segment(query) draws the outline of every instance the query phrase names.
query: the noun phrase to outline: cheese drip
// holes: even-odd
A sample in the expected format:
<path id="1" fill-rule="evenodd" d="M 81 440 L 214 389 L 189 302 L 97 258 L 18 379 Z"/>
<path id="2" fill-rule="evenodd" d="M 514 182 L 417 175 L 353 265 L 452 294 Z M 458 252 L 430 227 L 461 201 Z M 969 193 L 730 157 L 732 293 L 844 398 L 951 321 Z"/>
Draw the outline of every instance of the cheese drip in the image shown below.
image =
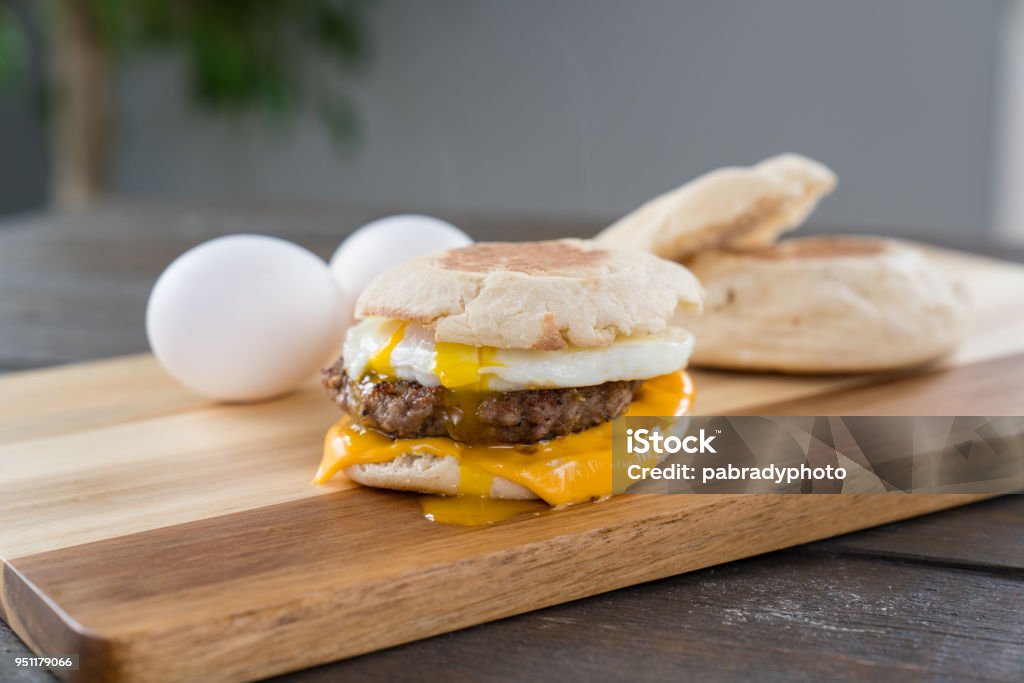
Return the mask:
<path id="1" fill-rule="evenodd" d="M 530 445 L 494 445 L 465 443 L 442 437 L 410 439 L 394 439 L 378 432 L 360 427 L 345 416 L 331 427 L 326 436 L 323 458 L 313 483 L 324 483 L 337 473 L 352 465 L 386 462 L 405 454 L 456 457 L 460 467 L 460 495 L 487 496 L 493 477 L 499 476 L 523 486 L 551 505 L 576 503 L 613 494 L 612 425 L 607 422 L 581 432 Z M 692 382 L 685 372 L 680 371 L 647 380 L 625 414 L 630 417 L 683 415 L 692 404 L 694 394 Z"/>

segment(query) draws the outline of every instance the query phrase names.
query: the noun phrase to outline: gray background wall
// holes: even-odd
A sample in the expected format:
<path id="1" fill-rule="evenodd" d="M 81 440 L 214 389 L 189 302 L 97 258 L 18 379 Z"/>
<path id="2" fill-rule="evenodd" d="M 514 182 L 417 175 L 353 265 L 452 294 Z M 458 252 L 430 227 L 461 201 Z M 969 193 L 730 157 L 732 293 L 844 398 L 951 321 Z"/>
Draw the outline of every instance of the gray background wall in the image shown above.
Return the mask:
<path id="1" fill-rule="evenodd" d="M 999 28 L 1004 3 L 997 0 L 718 0 L 711 2 L 584 0 L 382 0 L 373 15 L 374 61 L 350 86 L 364 127 L 360 146 L 340 155 L 312 115 L 280 138 L 261 125 L 218 120 L 196 112 L 182 97 L 181 74 L 173 60 L 152 60 L 124 73 L 120 108 L 124 126 L 117 182 L 121 194 L 146 198 L 312 201 L 462 210 L 615 216 L 699 173 L 724 164 L 750 163 L 783 150 L 799 151 L 831 164 L 841 177 L 840 191 L 823 205 L 814 222 L 820 226 L 920 234 L 983 231 L 990 225 Z M 0 195 L 7 193 L 9 159 L 0 168 Z M 5 157 L 13 134 L 6 127 L 0 133 Z"/>
<path id="2" fill-rule="evenodd" d="M 5 91 L 0 91 L 0 215 L 27 211 L 45 204 L 48 177 L 45 148 L 44 128 L 32 89 L 27 82 L 22 82 Z"/>

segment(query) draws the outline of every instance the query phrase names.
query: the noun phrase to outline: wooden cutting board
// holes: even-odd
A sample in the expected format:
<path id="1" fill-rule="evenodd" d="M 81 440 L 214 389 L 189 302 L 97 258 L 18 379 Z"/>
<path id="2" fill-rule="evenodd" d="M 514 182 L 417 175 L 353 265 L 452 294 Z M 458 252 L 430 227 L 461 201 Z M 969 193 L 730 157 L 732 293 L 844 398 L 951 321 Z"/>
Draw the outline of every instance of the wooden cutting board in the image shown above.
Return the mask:
<path id="1" fill-rule="evenodd" d="M 337 418 L 336 409 L 313 384 L 282 400 L 249 406 L 216 405 L 177 387 L 147 355 L 11 375 L 0 379 L 0 615 L 38 654 L 81 654 L 81 670 L 61 674 L 70 680 L 232 680 L 257 678 L 339 659 L 538 608 L 977 500 L 968 496 L 784 496 L 630 496 L 517 519 L 489 527 L 451 527 L 424 520 L 414 496 L 358 488 L 339 478 L 323 488 L 311 486 L 325 428 Z M 813 379 L 694 371 L 700 414 L 1021 414 L 1024 404 L 1024 267 L 943 252 L 939 258 L 968 282 L 978 306 L 977 328 L 957 356 L 935 369 L 896 376 Z"/>

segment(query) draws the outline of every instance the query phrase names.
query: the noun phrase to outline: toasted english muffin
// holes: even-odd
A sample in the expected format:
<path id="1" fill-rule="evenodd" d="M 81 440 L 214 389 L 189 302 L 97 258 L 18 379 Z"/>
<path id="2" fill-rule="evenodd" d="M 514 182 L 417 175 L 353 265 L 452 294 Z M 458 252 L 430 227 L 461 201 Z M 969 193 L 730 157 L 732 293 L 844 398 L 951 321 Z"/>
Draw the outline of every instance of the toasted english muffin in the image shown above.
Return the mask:
<path id="1" fill-rule="evenodd" d="M 458 460 L 453 456 L 438 457 L 430 455 L 419 455 L 407 454 L 385 462 L 353 465 L 345 469 L 346 476 L 362 485 L 396 490 L 441 495 L 458 495 L 461 475 Z M 501 500 L 530 500 L 537 499 L 536 495 L 527 488 L 496 475 L 491 482 L 488 497 Z"/>
<path id="2" fill-rule="evenodd" d="M 523 243 L 479 243 L 414 259 L 379 276 L 361 295 L 356 305 L 357 318 L 378 317 L 419 323 L 432 329 L 435 341 L 505 349 L 559 350 L 570 347 L 610 346 L 619 337 L 632 337 L 663 332 L 676 309 L 699 311 L 702 293 L 698 282 L 686 268 L 637 249 L 615 247 L 590 240 L 565 240 Z"/>
<path id="3" fill-rule="evenodd" d="M 841 236 L 824 236 L 785 240 L 774 245 L 750 250 L 714 250 L 695 255 L 686 262 L 706 289 L 705 314 L 701 317 L 682 315 L 674 322 L 685 325 L 698 337 L 692 364 L 707 367 L 799 373 L 845 373 L 889 370 L 922 364 L 949 354 L 968 330 L 970 305 L 963 287 L 949 278 L 913 246 L 892 240 Z"/>
<path id="4" fill-rule="evenodd" d="M 823 196 L 832 191 L 837 183 L 836 176 L 824 165 L 797 154 L 783 154 L 766 160 L 752 167 L 727 167 L 710 172 L 651 200 L 615 223 L 597 236 L 597 241 L 638 248 L 673 261 L 681 261 L 700 251 L 719 248 L 748 248 L 772 244 L 780 234 L 799 227 Z"/>

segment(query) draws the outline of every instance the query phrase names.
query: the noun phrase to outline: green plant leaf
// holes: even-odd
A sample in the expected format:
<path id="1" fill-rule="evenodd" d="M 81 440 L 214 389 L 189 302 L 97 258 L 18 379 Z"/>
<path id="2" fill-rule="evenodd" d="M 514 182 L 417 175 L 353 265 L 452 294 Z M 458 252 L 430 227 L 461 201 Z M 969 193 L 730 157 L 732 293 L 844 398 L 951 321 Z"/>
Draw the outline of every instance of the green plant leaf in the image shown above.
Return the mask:
<path id="1" fill-rule="evenodd" d="M 21 81 L 24 77 L 27 64 L 27 51 L 23 29 L 11 8 L 0 5 L 0 87 L 13 85 Z"/>
<path id="2" fill-rule="evenodd" d="M 329 2 L 321 4 L 315 11 L 313 17 L 313 34 L 317 42 L 324 50 L 338 59 L 342 64 L 355 65 L 363 63 L 369 55 L 368 32 L 363 20 L 365 3 L 353 0 L 340 5 Z"/>
<path id="3" fill-rule="evenodd" d="M 127 54 L 139 46 L 141 39 L 141 34 L 140 26 L 134 15 L 131 0 L 74 0 L 78 1 L 88 1 L 92 3 L 103 45 L 107 52 L 116 56 Z"/>
<path id="4" fill-rule="evenodd" d="M 124 63 L 154 47 L 180 55 L 186 65 L 190 98 L 202 107 L 229 115 L 258 114 L 279 125 L 292 119 L 303 105 L 311 105 L 337 144 L 350 144 L 359 132 L 355 109 L 337 90 L 338 82 L 330 73 L 365 64 L 371 51 L 366 19 L 372 0 L 137 0 L 61 0 L 90 3 L 96 17 L 102 49 L 113 59 Z M 0 23 L 0 61 L 7 54 Z"/>

